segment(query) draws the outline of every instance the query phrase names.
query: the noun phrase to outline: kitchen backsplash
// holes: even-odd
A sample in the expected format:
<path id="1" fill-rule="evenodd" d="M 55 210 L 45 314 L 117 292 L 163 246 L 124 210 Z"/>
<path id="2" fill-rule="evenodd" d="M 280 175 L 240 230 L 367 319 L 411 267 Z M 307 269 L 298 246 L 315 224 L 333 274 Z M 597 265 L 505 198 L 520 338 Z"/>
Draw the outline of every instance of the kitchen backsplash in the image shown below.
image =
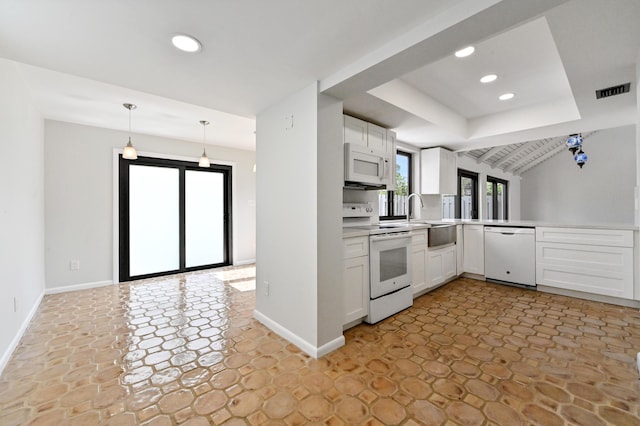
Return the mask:
<path id="1" fill-rule="evenodd" d="M 424 203 L 424 207 L 420 210 L 420 218 L 427 220 L 442 220 L 442 206 L 441 195 L 435 194 L 437 195 L 421 195 Z"/>

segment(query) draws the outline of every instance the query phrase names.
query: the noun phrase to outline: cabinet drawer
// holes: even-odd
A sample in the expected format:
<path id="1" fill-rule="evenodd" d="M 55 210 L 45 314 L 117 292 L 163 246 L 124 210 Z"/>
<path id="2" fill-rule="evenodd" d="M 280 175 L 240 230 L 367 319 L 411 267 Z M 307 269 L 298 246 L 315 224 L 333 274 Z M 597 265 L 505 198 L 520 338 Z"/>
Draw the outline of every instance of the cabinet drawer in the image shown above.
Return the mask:
<path id="1" fill-rule="evenodd" d="M 625 247 L 633 248 L 633 231 L 627 230 L 594 229 L 582 228 L 564 228 L 542 227 L 536 227 L 536 242 L 543 242 L 592 245 L 604 246 Z"/>
<path id="2" fill-rule="evenodd" d="M 347 238 L 343 239 L 343 259 L 346 259 L 363 256 L 368 256 L 369 252 L 369 240 L 368 236 L 357 237 Z"/>
<path id="3" fill-rule="evenodd" d="M 426 230 L 424 231 L 413 231 L 412 236 L 412 245 L 415 246 L 422 245 L 426 245 L 428 242 L 428 235 Z"/>
<path id="4" fill-rule="evenodd" d="M 619 247 L 538 242 L 536 246 L 536 278 L 537 284 L 564 289 L 629 299 L 633 299 L 633 248 Z"/>

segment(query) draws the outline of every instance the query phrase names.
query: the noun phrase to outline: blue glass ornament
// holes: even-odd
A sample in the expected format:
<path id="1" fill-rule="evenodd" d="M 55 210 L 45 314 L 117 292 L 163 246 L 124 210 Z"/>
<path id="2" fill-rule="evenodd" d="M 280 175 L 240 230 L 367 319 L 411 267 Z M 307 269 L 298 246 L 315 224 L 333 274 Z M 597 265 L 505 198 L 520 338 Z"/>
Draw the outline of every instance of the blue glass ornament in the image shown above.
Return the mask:
<path id="1" fill-rule="evenodd" d="M 573 134 L 567 139 L 566 144 L 567 147 L 571 152 L 573 155 L 582 145 L 583 139 L 581 135 L 579 134 Z"/>
<path id="2" fill-rule="evenodd" d="M 580 149 L 576 155 L 575 154 L 574 159 L 580 168 L 582 168 L 585 163 L 586 163 L 588 159 L 587 154 L 582 151 L 582 149 Z"/>

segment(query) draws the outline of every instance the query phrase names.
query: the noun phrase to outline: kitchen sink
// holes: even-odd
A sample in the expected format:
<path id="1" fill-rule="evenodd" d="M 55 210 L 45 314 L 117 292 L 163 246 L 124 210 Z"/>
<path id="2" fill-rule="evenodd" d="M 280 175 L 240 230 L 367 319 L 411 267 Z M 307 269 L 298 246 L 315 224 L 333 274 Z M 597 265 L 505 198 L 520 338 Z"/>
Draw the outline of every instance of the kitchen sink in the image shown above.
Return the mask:
<path id="1" fill-rule="evenodd" d="M 457 232 L 455 224 L 439 224 L 435 225 L 432 225 L 428 232 L 428 247 L 435 247 L 447 245 L 456 242 L 457 238 Z"/>

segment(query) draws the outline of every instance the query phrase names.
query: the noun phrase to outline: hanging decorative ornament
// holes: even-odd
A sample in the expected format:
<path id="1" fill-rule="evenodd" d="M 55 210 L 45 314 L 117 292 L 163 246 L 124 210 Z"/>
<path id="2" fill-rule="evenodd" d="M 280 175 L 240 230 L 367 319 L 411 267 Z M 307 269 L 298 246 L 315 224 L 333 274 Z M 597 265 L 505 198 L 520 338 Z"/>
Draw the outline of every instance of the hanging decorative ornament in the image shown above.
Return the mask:
<path id="1" fill-rule="evenodd" d="M 583 137 L 579 134 L 573 134 L 567 139 L 566 144 L 567 147 L 571 152 L 573 156 L 575 154 L 577 150 L 581 148 L 583 141 Z"/>
<path id="2" fill-rule="evenodd" d="M 582 168 L 585 163 L 587 162 L 588 158 L 587 154 L 582 151 L 582 149 L 580 149 L 576 155 L 575 154 L 574 159 L 579 167 Z"/>

